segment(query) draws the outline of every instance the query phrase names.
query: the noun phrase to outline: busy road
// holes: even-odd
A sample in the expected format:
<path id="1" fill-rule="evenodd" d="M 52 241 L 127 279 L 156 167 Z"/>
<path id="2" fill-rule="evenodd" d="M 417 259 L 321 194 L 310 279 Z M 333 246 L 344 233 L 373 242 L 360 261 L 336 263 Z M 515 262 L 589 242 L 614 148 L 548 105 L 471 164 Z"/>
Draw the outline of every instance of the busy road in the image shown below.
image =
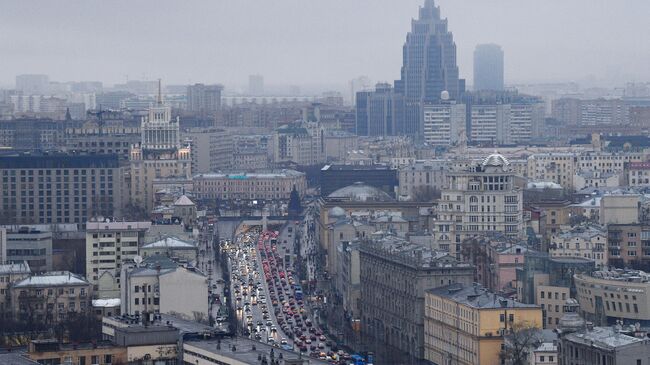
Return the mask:
<path id="1" fill-rule="evenodd" d="M 237 234 L 232 242 L 226 246 L 231 277 L 231 291 L 240 334 L 287 350 L 291 350 L 336 364 L 346 364 L 351 356 L 338 348 L 336 344 L 328 340 L 310 313 L 308 302 L 292 263 L 293 241 L 285 238 L 292 236 L 292 228 L 285 227 L 282 235 L 276 231 L 265 231 L 255 228 Z"/>

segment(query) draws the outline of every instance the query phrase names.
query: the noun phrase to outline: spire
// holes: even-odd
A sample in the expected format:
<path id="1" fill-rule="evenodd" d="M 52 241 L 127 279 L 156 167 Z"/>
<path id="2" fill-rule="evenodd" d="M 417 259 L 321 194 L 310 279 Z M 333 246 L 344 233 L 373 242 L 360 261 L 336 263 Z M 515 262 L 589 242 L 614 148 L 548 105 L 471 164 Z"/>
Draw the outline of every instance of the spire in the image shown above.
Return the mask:
<path id="1" fill-rule="evenodd" d="M 157 103 L 158 105 L 162 105 L 162 97 L 161 84 L 161 80 L 159 77 L 158 82 L 158 88 Z"/>

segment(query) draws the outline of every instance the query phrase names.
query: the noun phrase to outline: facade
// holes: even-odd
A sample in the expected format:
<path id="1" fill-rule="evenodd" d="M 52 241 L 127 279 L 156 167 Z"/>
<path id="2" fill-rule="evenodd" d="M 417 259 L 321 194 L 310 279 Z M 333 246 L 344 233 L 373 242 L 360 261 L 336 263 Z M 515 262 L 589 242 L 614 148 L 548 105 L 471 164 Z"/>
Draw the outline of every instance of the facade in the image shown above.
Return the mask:
<path id="1" fill-rule="evenodd" d="M 140 142 L 140 129 L 139 125 L 133 125 L 120 120 L 107 122 L 102 120 L 99 121 L 91 120 L 77 126 L 73 125 L 65 128 L 65 145 L 68 150 L 77 154 L 99 155 L 108 154 L 114 154 L 118 155 L 120 160 L 124 161 L 128 161 L 131 146 Z M 101 118 L 108 118 L 104 114 Z"/>
<path id="2" fill-rule="evenodd" d="M 363 337 L 374 338 L 383 343 L 396 354 L 401 352 L 422 360 L 425 356 L 424 345 L 424 327 L 425 293 L 427 289 L 455 283 L 469 285 L 473 279 L 473 269 L 471 265 L 459 263 L 451 256 L 393 237 L 389 236 L 379 240 L 361 242 L 359 248 L 360 252 L 361 312 L 361 329 Z"/>
<path id="3" fill-rule="evenodd" d="M 82 364 L 107 365 L 124 363 L 126 360 L 126 348 L 117 346 L 107 342 L 75 344 L 64 344 L 54 340 L 33 340 L 29 342 L 28 357 L 40 364 Z"/>
<path id="4" fill-rule="evenodd" d="M 474 81 L 473 90 L 504 90 L 504 53 L 500 46 L 496 44 L 478 44 L 474 51 L 474 62 L 473 66 L 474 76 Z"/>
<path id="5" fill-rule="evenodd" d="M 49 92 L 49 76 L 41 74 L 25 74 L 21 75 L 16 75 L 16 90 L 22 91 L 23 93 L 28 95 L 35 94 L 45 94 Z"/>
<path id="6" fill-rule="evenodd" d="M 327 196 L 339 189 L 353 184 L 359 182 L 381 189 L 391 196 L 395 196 L 395 189 L 398 184 L 397 171 L 385 165 L 356 166 L 350 165 L 325 165 L 321 170 L 320 176 L 321 188 L 321 196 Z"/>
<path id="7" fill-rule="evenodd" d="M 453 102 L 443 103 L 437 104 L 425 104 L 423 108 L 423 128 L 424 142 L 433 146 L 454 146 L 461 142 L 466 142 L 467 138 L 466 133 L 466 105 Z"/>
<path id="8" fill-rule="evenodd" d="M 357 93 L 356 98 L 356 134 L 359 136 L 386 136 L 395 134 L 395 111 L 393 106 L 394 96 L 394 91 L 390 84 L 384 83 L 378 83 L 375 87 L 375 91 L 362 91 Z"/>
<path id="9" fill-rule="evenodd" d="M 499 364 L 501 347 L 504 343 L 504 335 L 515 326 L 522 324 L 542 328 L 542 310 L 538 305 L 524 304 L 500 296 L 476 285 L 453 284 L 426 291 L 425 306 L 425 358 L 435 364 L 461 364 L 465 365 L 482 364 Z"/>
<path id="10" fill-rule="evenodd" d="M 7 231 L 6 238 L 7 245 L 6 256 L 7 263 L 19 263 L 26 262 L 33 272 L 43 272 L 52 270 L 52 233 L 41 231 L 27 227 L 16 227 L 17 229 L 13 230 L 11 229 Z"/>
<path id="11" fill-rule="evenodd" d="M 440 190 L 445 186 L 448 167 L 447 161 L 439 160 L 418 160 L 411 164 L 400 167 L 398 172 L 399 184 L 398 196 L 400 200 L 410 200 L 417 199 L 418 194 L 427 193 L 428 190 Z"/>
<path id="12" fill-rule="evenodd" d="M 121 291 L 122 313 L 133 315 L 141 315 L 147 313 L 158 313 L 173 314 L 189 320 L 206 320 L 208 316 L 208 281 L 206 276 L 195 268 L 181 266 L 164 256 L 150 256 L 139 266 L 129 270 L 123 269 L 125 279 Z"/>
<path id="13" fill-rule="evenodd" d="M 142 209 L 147 212 L 153 208 L 153 199 L 154 195 L 153 184 L 155 179 L 176 177 L 189 179 L 191 175 L 191 149 L 187 146 L 181 147 L 180 140 L 179 121 L 171 118 L 171 107 L 164 105 L 159 91 L 157 103 L 149 108 L 148 115 L 142 118 L 141 125 L 141 141 L 139 145 L 134 146 L 131 150 L 129 178 L 130 196 L 131 204 Z"/>
<path id="14" fill-rule="evenodd" d="M 582 257 L 593 260 L 598 268 L 604 268 L 608 263 L 607 232 L 600 227 L 588 226 L 580 226 L 574 228 L 563 230 L 551 236 L 551 240 L 549 248 L 549 254 L 554 257 Z"/>
<path id="15" fill-rule="evenodd" d="M 212 199 L 231 200 L 235 199 L 252 200 L 260 200 L 289 199 L 291 192 L 294 188 L 298 191 L 299 195 L 303 196 L 307 187 L 305 174 L 294 170 L 284 169 L 286 170 L 248 173 L 243 172 L 237 173 L 217 173 L 201 174 L 194 176 L 194 193 L 197 199 Z"/>
<path id="16" fill-rule="evenodd" d="M 640 186 L 646 186 L 650 185 L 650 162 L 630 162 L 628 165 L 626 178 L 628 185 L 633 187 Z"/>
<path id="17" fill-rule="evenodd" d="M 229 132 L 223 129 L 213 128 L 193 128 L 182 133 L 182 139 L 184 144 L 189 145 L 191 153 L 191 171 L 194 173 L 204 173 L 213 172 L 230 169 L 233 161 L 233 143 L 232 138 Z"/>
<path id="18" fill-rule="evenodd" d="M 421 135 L 423 131 L 423 103 L 438 103 L 445 92 L 443 97 L 459 101 L 465 90 L 465 81 L 460 79 L 456 59 L 456 46 L 451 32 L 449 32 L 447 19 L 441 19 L 440 8 L 436 7 L 433 0 L 427 0 L 419 10 L 419 17 L 411 21 L 411 31 L 407 34 L 406 41 L 403 47 L 403 63 L 400 80 L 395 80 L 395 93 L 399 95 L 395 103 L 395 112 L 398 116 L 395 122 L 395 129 L 398 134 Z"/>
<path id="19" fill-rule="evenodd" d="M 14 318 L 31 323 L 40 322 L 54 324 L 64 320 L 72 313 L 92 313 L 92 285 L 81 276 L 67 272 L 50 272 L 40 275 L 33 275 L 10 284 L 9 293 L 11 300 L 11 310 Z"/>
<path id="20" fill-rule="evenodd" d="M 72 223 L 83 224 L 89 217 L 97 215 L 110 216 L 121 215 L 123 182 L 122 172 L 117 155 L 76 156 L 57 154 L 51 155 L 25 155 L 0 157 L 0 169 L 2 176 L 0 194 L 2 205 L 2 221 L 6 223 L 22 224 L 35 223 Z"/>
<path id="21" fill-rule="evenodd" d="M 608 255 L 609 264 L 616 267 L 628 267 L 641 268 L 645 270 L 650 270 L 650 227 L 644 224 L 607 224 Z"/>
<path id="22" fill-rule="evenodd" d="M 353 150 L 358 150 L 358 137 L 351 133 L 339 130 L 329 130 L 325 132 L 324 140 L 326 161 L 345 161 L 348 153 Z"/>
<path id="23" fill-rule="evenodd" d="M 632 224 L 639 223 L 640 215 L 640 209 L 641 195 L 637 194 L 611 194 L 603 196 L 600 200 L 599 222 L 601 225 L 620 224 Z"/>
<path id="24" fill-rule="evenodd" d="M 486 145 L 494 145 L 507 143 L 508 134 L 511 114 L 510 109 L 512 105 L 506 104 L 497 104 L 489 105 L 472 105 L 470 108 L 470 128 L 469 139 L 474 143 Z"/>
<path id="25" fill-rule="evenodd" d="M 55 150 L 64 144 L 65 126 L 63 122 L 51 119 L 37 118 L 28 118 L 20 117 L 15 119 L 5 120 L 0 120 L 0 146 L 5 147 L 10 147 L 18 151 Z"/>
<path id="26" fill-rule="evenodd" d="M 197 262 L 198 248 L 195 242 L 183 240 L 179 238 L 171 236 L 168 236 L 143 245 L 140 249 L 141 256 L 145 258 L 151 256 L 162 256 L 176 258 L 190 263 Z"/>
<path id="27" fill-rule="evenodd" d="M 29 265 L 25 262 L 24 263 L 0 264 L 0 320 L 10 316 L 10 304 L 9 289 L 12 283 L 23 279 L 29 276 L 31 272 Z"/>
<path id="28" fill-rule="evenodd" d="M 91 222 L 86 223 L 86 276 L 93 287 L 96 297 L 101 299 L 110 298 L 118 298 L 120 291 L 120 276 L 122 267 L 133 263 L 133 259 L 139 255 L 139 248 L 143 242 L 145 233 L 151 226 L 150 222 Z"/>
<path id="29" fill-rule="evenodd" d="M 234 152 L 232 155 L 232 169 L 239 171 L 247 171 L 264 170 L 269 169 L 269 155 L 267 150 L 255 150 L 253 151 L 246 151 Z"/>
<path id="30" fill-rule="evenodd" d="M 515 186 L 514 175 L 509 169 L 509 162 L 501 155 L 495 153 L 485 158 L 482 163 L 465 171 L 447 173 L 447 183 L 441 194 L 441 198 L 438 205 L 438 219 L 434 221 L 433 232 L 434 239 L 439 240 L 442 249 L 459 258 L 461 242 L 470 237 L 487 233 L 501 233 L 508 237 L 515 238 L 522 238 L 524 233 L 522 190 Z"/>
<path id="31" fill-rule="evenodd" d="M 187 87 L 187 110 L 194 113 L 197 113 L 204 116 L 209 116 L 214 115 L 220 111 L 221 107 L 221 94 L 223 89 L 223 85 L 207 85 L 198 83 Z"/>
<path id="32" fill-rule="evenodd" d="M 272 152 L 273 162 L 278 163 L 293 163 L 299 165 L 314 165 L 324 162 L 325 158 L 323 139 L 323 129 L 317 122 L 301 122 L 280 127 L 275 130 L 272 137 Z"/>
<path id="33" fill-rule="evenodd" d="M 627 324 L 639 323 L 643 326 L 647 326 L 650 321 L 650 300 L 648 296 L 650 285 L 649 275 L 642 271 L 626 270 L 613 270 L 594 271 L 591 275 L 583 274 L 576 274 L 574 278 L 577 291 L 577 296 L 581 312 L 585 315 L 585 319 L 592 321 L 595 325 L 614 325 L 618 319 Z"/>

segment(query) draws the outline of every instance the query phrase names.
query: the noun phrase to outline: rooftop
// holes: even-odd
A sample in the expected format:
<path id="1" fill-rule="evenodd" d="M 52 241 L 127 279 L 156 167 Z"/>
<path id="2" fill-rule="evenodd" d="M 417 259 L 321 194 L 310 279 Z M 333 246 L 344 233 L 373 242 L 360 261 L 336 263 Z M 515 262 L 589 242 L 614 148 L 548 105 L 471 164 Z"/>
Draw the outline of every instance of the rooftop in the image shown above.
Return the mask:
<path id="1" fill-rule="evenodd" d="M 595 271 L 590 275 L 594 278 L 605 280 L 624 282 L 644 283 L 648 283 L 650 280 L 650 274 L 643 271 L 638 270 L 622 269 L 614 269 L 610 270 L 599 270 Z"/>
<path id="2" fill-rule="evenodd" d="M 196 204 L 190 200 L 186 195 L 182 195 L 181 197 L 177 199 L 174 203 L 175 206 L 193 206 Z"/>
<path id="3" fill-rule="evenodd" d="M 392 197 L 382 190 L 373 186 L 361 182 L 357 182 L 353 184 L 336 190 L 328 195 L 328 198 L 332 198 L 360 202 L 387 202 L 396 201 Z"/>
<path id="4" fill-rule="evenodd" d="M 196 247 L 195 242 L 186 241 L 174 236 L 168 236 L 163 238 L 146 244 L 141 247 L 141 249 L 156 248 L 182 248 L 195 249 Z"/>
<path id="5" fill-rule="evenodd" d="M 0 265 L 0 275 L 5 274 L 3 275 L 12 274 L 30 274 L 31 270 L 27 261 L 24 261 L 20 263 L 4 264 Z"/>
<path id="6" fill-rule="evenodd" d="M 92 300 L 92 306 L 97 308 L 104 307 L 117 307 L 121 305 L 121 299 L 119 298 L 111 298 L 107 299 L 96 299 Z"/>
<path id="7" fill-rule="evenodd" d="M 13 286 L 17 288 L 36 287 L 62 286 L 79 285 L 91 285 L 82 276 L 66 271 L 60 271 L 58 272 L 49 272 L 44 274 L 31 276 L 15 283 Z"/>
<path id="8" fill-rule="evenodd" d="M 236 180 L 255 179 L 272 179 L 286 177 L 297 177 L 304 176 L 304 173 L 290 169 L 283 169 L 281 170 L 261 170 L 257 172 L 239 172 L 217 173 L 208 173 L 195 175 L 194 178 L 203 179 L 215 179 L 224 178 Z"/>
<path id="9" fill-rule="evenodd" d="M 86 223 L 86 231 L 105 230 L 148 230 L 151 226 L 151 222 L 127 222 L 107 221 L 90 221 Z"/>
<path id="10" fill-rule="evenodd" d="M 449 299 L 464 305 L 479 309 L 517 308 L 541 308 L 533 304 L 525 304 L 498 295 L 479 285 L 467 286 L 460 284 L 452 284 L 445 286 L 428 290 L 428 293 Z"/>
<path id="11" fill-rule="evenodd" d="M 565 339 L 569 341 L 607 350 L 613 350 L 620 347 L 649 340 L 638 338 L 622 333 L 614 327 L 594 327 L 593 330 L 589 330 L 584 332 L 576 332 L 565 335 Z"/>

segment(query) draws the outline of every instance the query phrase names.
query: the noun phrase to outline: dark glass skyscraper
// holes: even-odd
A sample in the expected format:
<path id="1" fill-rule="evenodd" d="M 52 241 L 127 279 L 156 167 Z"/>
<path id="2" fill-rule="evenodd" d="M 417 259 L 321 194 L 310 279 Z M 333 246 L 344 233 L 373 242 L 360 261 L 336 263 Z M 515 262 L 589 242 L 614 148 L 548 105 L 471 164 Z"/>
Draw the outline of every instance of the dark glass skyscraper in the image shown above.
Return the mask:
<path id="1" fill-rule="evenodd" d="M 495 44 L 481 44 L 476 46 L 474 53 L 474 90 L 493 90 L 500 91 L 504 89 L 504 53 L 500 46 Z"/>
<path id="2" fill-rule="evenodd" d="M 396 119 L 396 132 L 400 134 L 407 134 L 422 135 L 423 121 L 422 104 L 427 103 L 440 103 L 442 91 L 447 91 L 450 100 L 459 100 L 466 89 L 464 79 L 459 79 L 459 74 L 456 58 L 456 46 L 451 32 L 449 32 L 447 19 L 440 19 L 440 8 L 435 5 L 433 0 L 426 0 L 424 6 L 419 9 L 419 19 L 413 19 L 411 31 L 407 34 L 406 41 L 403 47 L 403 66 L 401 70 L 401 79 L 395 81 L 396 105 L 395 110 L 400 112 Z"/>

